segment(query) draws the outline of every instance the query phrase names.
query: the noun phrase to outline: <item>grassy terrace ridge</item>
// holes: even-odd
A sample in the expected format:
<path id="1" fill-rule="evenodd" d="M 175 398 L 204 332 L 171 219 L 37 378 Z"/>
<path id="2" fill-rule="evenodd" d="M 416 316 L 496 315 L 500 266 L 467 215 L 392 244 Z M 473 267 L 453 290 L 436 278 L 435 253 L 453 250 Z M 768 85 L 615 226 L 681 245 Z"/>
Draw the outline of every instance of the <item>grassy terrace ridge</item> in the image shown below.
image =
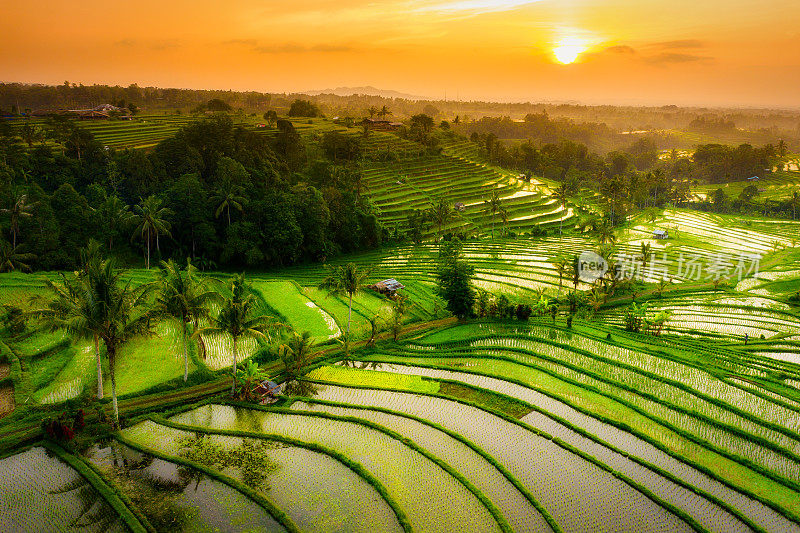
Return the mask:
<path id="1" fill-rule="evenodd" d="M 462 404 L 477 408 L 490 413 L 527 430 L 538 436 L 554 443 L 561 448 L 613 475 L 651 500 L 669 511 L 691 526 L 696 531 L 708 531 L 682 510 L 663 500 L 644 487 L 625 475 L 612 469 L 601 461 L 567 443 L 500 411 L 493 410 L 485 406 L 481 407 L 462 398 L 448 397 L 430 391 L 420 390 L 416 388 L 406 389 L 401 386 L 387 388 L 362 384 L 342 383 L 338 381 L 328 381 L 324 379 L 313 379 L 318 383 L 325 383 L 360 388 L 399 391 L 452 400 Z"/>
<path id="2" fill-rule="evenodd" d="M 453 397 L 447 397 L 414 387 L 410 387 L 398 384 L 390 386 L 369 376 L 363 376 L 370 379 L 353 383 L 343 380 L 327 381 L 323 379 L 315 378 L 315 382 L 329 384 L 347 388 L 354 388 L 368 390 L 380 390 L 406 392 L 414 395 L 438 397 L 469 405 L 468 401 Z M 749 524 L 756 530 L 773 530 L 775 526 L 774 518 L 765 523 L 773 525 L 770 527 L 760 520 L 754 520 L 754 516 L 750 513 L 761 513 L 750 504 L 746 513 L 744 507 L 738 509 L 736 504 L 726 501 L 726 497 L 717 497 L 707 491 L 692 487 L 690 483 L 675 479 L 676 482 L 716 503 L 727 510 L 733 515 Z M 635 454 L 631 454 L 620 450 L 616 450 L 623 456 L 635 461 L 669 479 L 677 478 L 676 476 L 654 465 L 637 458 Z M 566 422 L 567 427 L 594 440 L 611 449 L 615 449 L 592 434 Z M 532 404 L 528 404 L 535 410 L 542 412 L 560 423 L 565 423 L 558 417 Z M 779 517 L 786 512 L 780 507 L 773 505 Z M 492 411 L 495 415 L 511 420 L 507 415 L 497 411 Z M 699 467 L 700 470 L 714 477 L 713 471 Z M 671 450 L 665 449 L 666 454 L 672 454 Z M 762 500 L 765 504 L 770 505 L 769 500 Z M 759 498 L 755 495 L 755 501 L 760 502 Z M 789 516 L 789 519 L 798 520 Z M 602 420 L 603 418 L 592 415 Z M 535 432 L 539 430 L 531 428 Z M 730 494 L 738 494 L 736 491 Z M 622 430 L 628 431 L 627 427 Z"/>
<path id="3" fill-rule="evenodd" d="M 297 256 L 269 259 L 265 243 L 277 226 L 260 226 L 271 206 L 246 179 L 241 206 L 204 217 L 215 244 L 199 243 L 197 262 L 215 292 L 233 301 L 235 269 L 255 258 L 245 276 L 252 289 L 252 318 L 268 316 L 288 327 L 268 328 L 270 338 L 241 338 L 206 329 L 224 318 L 225 303 L 213 299 L 197 321 L 147 315 L 156 335 L 127 339 L 116 353 L 115 379 L 121 425 L 113 428 L 108 343 L 98 343 L 106 398 L 98 400 L 93 339 L 16 323 L 13 308 L 31 312 L 62 272 L 1 273 L 0 288 L 0 465 L 27 465 L 39 457 L 41 465 L 19 483 L 57 502 L 59 486 L 45 476 L 75 474 L 98 499 L 97 516 L 130 531 L 157 531 L 164 522 L 138 493 L 136 483 L 105 461 L 142 454 L 158 465 L 140 475 L 158 477 L 196 510 L 206 498 L 235 495 L 241 516 L 257 516 L 284 531 L 349 529 L 353 531 L 583 531 L 608 528 L 649 531 L 800 531 L 800 220 L 785 220 L 800 187 L 799 170 L 778 170 L 762 177 L 752 206 L 740 197 L 750 181 L 727 184 L 728 206 L 702 203 L 718 186 L 688 182 L 694 208 L 672 206 L 677 181 L 667 178 L 669 195 L 658 189 L 617 204 L 592 171 L 543 167 L 546 178 L 496 166 L 502 158 L 483 133 L 476 143 L 460 136 L 458 126 L 433 126 L 427 137 L 417 131 L 371 132 L 326 118 L 288 117 L 303 146 L 296 162 L 276 148 L 290 135 L 256 115 L 230 115 L 238 135 L 276 157 L 256 164 L 286 170 L 287 211 L 277 222 L 297 221 Z M 201 116 L 143 114 L 130 121 L 84 122 L 120 170 L 122 196 L 136 184 L 121 168 L 160 154 L 152 148 Z M 464 235 L 460 257 L 474 269 L 470 282 L 481 300 L 469 308 L 482 318 L 451 317 L 438 280 L 444 247 L 438 233 Z M 353 193 L 342 183 L 357 180 L 355 224 L 342 232 L 325 222 L 318 250 L 312 250 L 313 232 L 302 226 L 314 206 L 338 214 L 336 193 Z M 599 252 L 633 270 L 631 282 L 574 280 L 572 260 L 587 251 Z M 234 353 L 244 380 L 285 382 L 287 392 L 271 406 L 229 394 Z M 202 190 L 213 212 L 227 191 L 217 191 L 217 158 L 204 159 L 196 181 L 173 180 Z M 350 264 L 367 273 L 353 295 L 321 288 L 330 270 Z M 187 460 L 181 439 L 195 435 L 220 448 L 220 462 Z M 388 278 L 398 279 L 410 304 L 398 320 L 398 302 L 365 287 Z M 531 142 L 501 151 L 518 169 L 524 149 L 554 165 L 558 144 L 545 149 Z M 252 482 L 232 457 L 247 457 L 250 444 L 261 449 L 262 482 Z M 152 260 L 190 249 L 177 221 Z M 141 266 L 140 250 L 120 231 L 113 238 L 121 262 Z M 132 267 L 121 280 L 137 289 L 158 281 L 157 269 Z M 687 270 L 685 258 L 722 268 L 730 261 L 729 280 Z M 345 144 L 358 139 L 359 157 L 329 155 L 331 140 Z M 47 514 L 44 531 L 80 508 L 73 496 L 61 513 Z M 299 211 L 301 183 L 313 183 L 321 196 Z M 25 223 L 21 232 L 2 226 L 6 235 L 29 244 L 36 233 Z M 757 257 L 757 269 L 737 279 L 733 268 Z M 77 438 L 66 443 L 53 419 L 77 429 Z M 272 175 L 230 156 L 253 179 Z M 567 192 L 557 190 L 575 171 L 583 180 Z M 440 200 L 450 212 L 440 226 L 433 220 Z M 176 489 L 193 473 L 193 498 Z M 238 234 L 258 225 L 259 245 Z M 354 235 L 376 220 L 381 224 L 374 234 Z M 75 185 L 94 210 L 81 175 Z M 653 176 L 629 166 L 628 173 L 649 181 Z M 0 504 L 0 531 L 11 514 Z M 9 486 L 9 503 L 24 493 Z M 52 140 L 34 142 L 62 152 Z M 609 163 L 601 157 L 594 164 L 610 172 Z M 668 240 L 653 237 L 661 229 L 670 231 Z M 793 155 L 774 162 L 798 164 Z M 24 157 L 38 148 L 22 144 Z M 145 298 L 154 307 L 158 291 Z M 396 342 L 389 330 L 400 324 Z M 11 120 L 18 133 L 24 121 Z"/>
<path id="4" fill-rule="evenodd" d="M 633 461 L 662 477 L 695 493 L 718 506 L 731 514 L 754 531 L 767 531 L 762 526 L 754 522 L 733 505 L 729 504 L 722 499 L 708 492 L 693 486 L 674 474 L 625 451 L 617 449 L 609 443 L 604 441 L 592 433 L 574 425 L 568 421 L 533 404 L 526 404 L 531 412 L 535 411 L 541 413 L 582 436 L 592 440 L 624 457 Z M 457 438 L 469 442 L 464 437 L 428 420 L 394 409 L 390 409 L 374 405 L 351 404 L 327 400 L 309 398 L 304 401 L 314 404 L 345 406 L 351 409 L 362 409 L 386 412 L 424 422 L 452 434 Z M 446 385 L 454 382 L 441 378 L 436 380 L 441 387 L 437 393 L 408 389 L 408 394 L 426 396 L 451 400 L 483 409 L 489 412 L 498 413 L 504 413 L 495 408 L 473 402 L 467 397 L 449 394 Z M 357 388 L 380 390 L 403 391 L 399 388 L 385 388 L 363 384 L 359 385 L 330 381 L 318 380 L 314 383 L 325 384 L 335 384 L 339 387 L 356 389 Z M 518 399 L 495 392 L 499 396 L 505 397 L 519 403 Z M 462 385 L 480 390 L 472 385 L 462 383 Z M 552 525 L 551 519 L 545 516 Z M 520 484 L 519 489 L 525 490 Z M 543 508 L 540 512 L 547 513 Z"/>
<path id="5" fill-rule="evenodd" d="M 690 447 L 684 446 L 684 453 L 678 453 L 664 446 L 661 442 L 675 442 L 675 437 L 669 438 L 660 430 L 654 432 L 654 425 L 645 417 L 648 422 L 640 428 L 625 422 L 621 422 L 613 410 L 597 411 L 583 404 L 575 404 L 576 395 L 569 398 L 556 395 L 555 399 L 563 401 L 575 409 L 614 426 L 631 433 L 683 461 L 706 473 L 737 490 L 741 490 L 763 503 L 772 507 L 792 520 L 797 521 L 799 516 L 796 510 L 790 510 L 796 506 L 798 492 L 783 486 L 772 479 L 773 475 L 760 468 L 761 475 L 751 471 L 752 465 L 742 465 L 735 461 L 731 461 L 722 455 L 711 452 L 685 454 L 695 443 L 689 439 Z M 452 367 L 416 362 L 416 367 L 452 371 Z M 495 376 L 466 368 L 458 368 L 457 372 L 479 376 Z M 532 384 L 513 378 L 505 377 L 500 379 L 528 388 Z M 392 363 L 392 358 L 380 358 L 387 363 Z M 728 468 L 719 468 L 723 462 L 728 464 Z M 536 388 L 540 392 L 548 394 L 547 390 Z"/>

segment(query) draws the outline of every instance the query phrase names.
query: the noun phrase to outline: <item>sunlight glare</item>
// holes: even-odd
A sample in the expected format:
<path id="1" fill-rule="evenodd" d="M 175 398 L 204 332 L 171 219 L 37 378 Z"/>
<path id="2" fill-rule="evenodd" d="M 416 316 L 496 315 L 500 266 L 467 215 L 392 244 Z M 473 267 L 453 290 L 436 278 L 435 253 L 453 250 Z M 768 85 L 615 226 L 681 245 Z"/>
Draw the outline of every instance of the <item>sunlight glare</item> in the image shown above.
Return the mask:
<path id="1" fill-rule="evenodd" d="M 586 43 L 577 37 L 567 37 L 560 40 L 553 49 L 553 54 L 558 61 L 563 64 L 569 64 L 574 62 L 578 57 L 582 53 L 586 50 Z"/>

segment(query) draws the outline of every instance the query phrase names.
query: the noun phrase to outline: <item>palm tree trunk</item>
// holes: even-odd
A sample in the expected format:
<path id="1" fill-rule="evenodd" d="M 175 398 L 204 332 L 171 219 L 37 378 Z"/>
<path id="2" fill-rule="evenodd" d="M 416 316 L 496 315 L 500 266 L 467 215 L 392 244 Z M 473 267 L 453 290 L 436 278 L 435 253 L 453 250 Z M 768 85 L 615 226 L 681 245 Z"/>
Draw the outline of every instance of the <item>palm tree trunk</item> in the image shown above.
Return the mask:
<path id="1" fill-rule="evenodd" d="M 182 323 L 183 344 L 184 366 L 184 382 L 188 382 L 188 357 L 187 342 L 188 344 L 187 335 L 187 325 L 185 319 Z"/>
<path id="2" fill-rule="evenodd" d="M 230 211 L 230 206 L 228 203 L 227 208 L 227 218 L 228 226 L 229 228 L 231 224 Z"/>
<path id="3" fill-rule="evenodd" d="M 119 417 L 118 404 L 116 390 L 115 361 L 116 357 L 115 348 L 107 345 L 107 354 L 109 361 L 109 369 L 112 387 L 112 400 L 114 419 L 115 426 L 119 428 Z"/>
<path id="4" fill-rule="evenodd" d="M 347 328 L 347 332 L 345 342 L 345 350 L 346 356 L 349 356 L 350 329 L 351 327 L 352 305 L 353 294 L 352 291 L 349 295 L 349 307 Z"/>
<path id="5" fill-rule="evenodd" d="M 232 350 L 233 354 L 232 377 L 232 381 L 231 396 L 235 395 L 236 376 L 237 364 L 237 339 L 234 335 L 233 340 Z"/>
<path id="6" fill-rule="evenodd" d="M 147 233 L 147 258 L 146 267 L 149 271 L 150 265 L 150 231 L 148 228 Z"/>
<path id="7" fill-rule="evenodd" d="M 94 345 L 96 358 L 97 374 L 97 398 L 103 400 L 103 388 L 102 365 L 99 349 L 99 339 L 96 334 L 94 337 Z"/>

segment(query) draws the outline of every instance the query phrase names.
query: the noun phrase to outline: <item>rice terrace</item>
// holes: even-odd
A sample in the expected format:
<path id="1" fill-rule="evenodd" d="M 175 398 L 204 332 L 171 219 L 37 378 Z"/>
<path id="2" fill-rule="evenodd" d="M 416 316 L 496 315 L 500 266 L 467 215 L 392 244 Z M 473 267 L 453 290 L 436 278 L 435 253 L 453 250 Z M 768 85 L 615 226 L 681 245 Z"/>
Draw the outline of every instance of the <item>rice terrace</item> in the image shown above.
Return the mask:
<path id="1" fill-rule="evenodd" d="M 415 0 L 192 3 L 84 3 L 7 3 L 0 18 L 0 423 L 0 532 L 530 532 L 800 532 L 800 133 L 798 9 L 794 2 L 706 2 L 690 7 L 654 0 L 623 6 L 588 2 Z"/>

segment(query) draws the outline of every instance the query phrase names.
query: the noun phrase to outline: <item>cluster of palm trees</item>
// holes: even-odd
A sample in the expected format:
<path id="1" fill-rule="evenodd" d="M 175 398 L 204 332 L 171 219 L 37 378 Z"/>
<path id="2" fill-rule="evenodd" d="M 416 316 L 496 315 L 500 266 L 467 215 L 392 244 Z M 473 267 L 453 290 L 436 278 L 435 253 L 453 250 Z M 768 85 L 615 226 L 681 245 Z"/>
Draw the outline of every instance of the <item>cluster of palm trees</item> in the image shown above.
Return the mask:
<path id="1" fill-rule="evenodd" d="M 224 287 L 220 281 L 202 277 L 190 262 L 183 269 L 172 261 L 162 262 L 155 282 L 135 285 L 115 263 L 113 259 L 103 259 L 98 242 L 92 241 L 81 255 L 81 268 L 72 276 L 61 274 L 60 281 L 46 281 L 52 299 L 46 301 L 42 296 L 34 298 L 35 307 L 28 315 L 40 320 L 40 326 L 45 329 L 66 331 L 72 338 L 91 340 L 94 344 L 97 372 L 97 397 L 103 399 L 103 363 L 101 345 L 105 348 L 105 357 L 110 378 L 114 420 L 119 421 L 115 370 L 117 357 L 122 347 L 134 338 L 152 336 L 155 321 L 169 319 L 179 322 L 183 341 L 184 383 L 189 379 L 189 343 L 207 334 L 228 334 L 232 340 L 232 395 L 235 391 L 237 379 L 238 346 L 243 339 L 254 338 L 269 339 L 269 330 L 282 326 L 274 318 L 260 314 L 256 297 L 243 274 L 236 276 Z M 214 307 L 219 307 L 218 313 L 211 313 Z"/>
<path id="2" fill-rule="evenodd" d="M 376 116 L 386 119 L 388 117 L 393 115 L 392 111 L 390 110 L 384 105 L 380 109 L 375 106 L 371 106 L 366 110 L 369 115 L 371 119 Z"/>

